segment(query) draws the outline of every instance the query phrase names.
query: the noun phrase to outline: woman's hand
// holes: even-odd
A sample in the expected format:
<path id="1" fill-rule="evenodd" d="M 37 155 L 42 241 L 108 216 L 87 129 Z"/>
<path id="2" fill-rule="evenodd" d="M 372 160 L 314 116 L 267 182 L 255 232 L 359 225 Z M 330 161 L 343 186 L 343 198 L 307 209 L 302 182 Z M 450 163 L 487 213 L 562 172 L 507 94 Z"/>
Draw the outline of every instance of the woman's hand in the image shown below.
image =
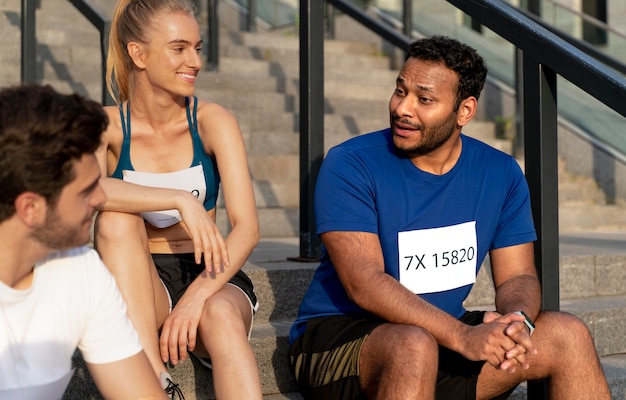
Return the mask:
<path id="1" fill-rule="evenodd" d="M 186 192 L 181 192 L 178 209 L 187 228 L 193 243 L 195 260 L 197 264 L 201 263 L 203 254 L 207 272 L 211 274 L 215 274 L 223 272 L 225 267 L 229 267 L 230 261 L 226 244 L 218 228 L 212 218 L 206 211 L 201 203 L 192 195 Z"/>
<path id="2" fill-rule="evenodd" d="M 188 351 L 192 351 L 195 349 L 197 340 L 197 331 L 204 304 L 202 299 L 193 300 L 188 296 L 184 295 L 166 319 L 162 327 L 159 340 L 161 357 L 164 363 L 170 361 L 173 365 L 177 365 L 179 361 L 183 361 L 187 359 Z"/>

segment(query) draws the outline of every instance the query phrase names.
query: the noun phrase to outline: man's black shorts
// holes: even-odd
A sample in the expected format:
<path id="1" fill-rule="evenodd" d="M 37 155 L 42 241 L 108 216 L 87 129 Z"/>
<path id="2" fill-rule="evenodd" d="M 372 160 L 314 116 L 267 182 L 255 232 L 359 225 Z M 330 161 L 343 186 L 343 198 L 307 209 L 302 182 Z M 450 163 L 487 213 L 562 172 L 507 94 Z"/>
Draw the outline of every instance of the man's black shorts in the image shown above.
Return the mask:
<path id="1" fill-rule="evenodd" d="M 289 350 L 289 359 L 292 373 L 305 399 L 326 400 L 360 400 L 366 398 L 361 389 L 358 366 L 361 347 L 371 331 L 378 326 L 387 323 L 383 320 L 365 319 L 342 316 L 332 316 L 312 319 L 307 322 L 306 330 L 292 345 Z M 436 400 L 475 400 L 477 379 L 485 362 L 469 361 L 459 354 L 440 346 L 436 393 Z M 474 326 L 482 323 L 484 311 L 465 312 L 459 320 L 465 323 Z M 497 397 L 498 400 L 505 399 L 513 392 L 514 388 Z"/>

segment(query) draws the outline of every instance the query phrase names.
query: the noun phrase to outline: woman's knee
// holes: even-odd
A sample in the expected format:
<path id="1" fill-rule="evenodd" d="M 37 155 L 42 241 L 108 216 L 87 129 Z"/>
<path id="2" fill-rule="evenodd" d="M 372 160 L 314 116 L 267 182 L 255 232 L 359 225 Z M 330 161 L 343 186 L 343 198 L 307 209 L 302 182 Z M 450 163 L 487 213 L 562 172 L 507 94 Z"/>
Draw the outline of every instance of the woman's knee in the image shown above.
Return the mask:
<path id="1" fill-rule="evenodd" d="M 143 220 L 140 215 L 136 214 L 107 211 L 102 211 L 97 214 L 94 229 L 94 237 L 96 246 L 100 243 L 107 241 L 127 241 L 138 235 L 142 230 L 145 231 L 145 226 Z"/>
<path id="2" fill-rule="evenodd" d="M 248 313 L 245 307 L 249 307 L 247 300 L 243 298 L 244 294 L 237 290 L 232 290 L 228 285 L 206 301 L 203 311 L 201 323 L 208 327 L 220 327 L 220 329 L 229 327 L 240 328 L 245 326 L 245 318 Z"/>

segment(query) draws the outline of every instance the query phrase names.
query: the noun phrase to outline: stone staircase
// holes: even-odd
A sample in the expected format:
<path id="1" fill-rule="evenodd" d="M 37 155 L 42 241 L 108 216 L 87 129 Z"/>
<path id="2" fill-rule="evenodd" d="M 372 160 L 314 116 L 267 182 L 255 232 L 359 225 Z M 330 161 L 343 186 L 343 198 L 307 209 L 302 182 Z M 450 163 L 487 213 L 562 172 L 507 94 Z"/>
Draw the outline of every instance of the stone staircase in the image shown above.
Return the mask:
<path id="1" fill-rule="evenodd" d="M 228 108 L 238 117 L 246 142 L 250 168 L 253 179 L 263 237 L 298 236 L 299 190 L 299 136 L 298 39 L 291 33 L 229 33 L 221 35 L 221 49 L 220 72 L 203 74 L 197 84 L 197 95 L 205 99 L 217 102 Z M 325 82 L 326 104 L 324 144 L 326 149 L 356 134 L 383 128 L 388 124 L 387 103 L 396 72 L 389 70 L 387 59 L 376 55 L 376 49 L 373 45 L 348 42 L 327 41 L 325 45 Z M 353 76 L 363 69 L 374 71 L 377 78 L 366 85 Z M 279 90 L 266 91 L 267 85 Z"/>
<path id="2" fill-rule="evenodd" d="M 317 263 L 297 263 L 286 259 L 298 255 L 299 209 L 298 39 L 292 32 L 250 33 L 238 32 L 225 22 L 220 35 L 220 72 L 201 72 L 197 84 L 197 95 L 204 100 L 218 102 L 231 110 L 239 120 L 246 143 L 261 225 L 262 240 L 244 268 L 255 284 L 261 307 L 255 318 L 251 342 L 256 354 L 266 399 L 300 399 L 286 364 L 287 335 L 301 298 L 312 276 Z M 562 309 L 580 316 L 590 326 L 610 382 L 613 398 L 626 399 L 626 345 L 626 292 L 624 288 L 626 253 L 626 211 L 619 205 L 610 205 L 592 180 L 568 175 L 565 164 L 560 163 L 559 178 L 561 249 L 560 265 Z M 368 38 L 361 41 L 329 40 L 325 41 L 325 85 L 326 107 L 324 140 L 326 149 L 354 135 L 383 128 L 388 125 L 387 103 L 397 74 L 387 58 L 380 56 L 379 46 L 354 27 L 353 36 Z M 67 1 L 45 0 L 38 11 L 38 78 L 62 91 L 74 91 L 101 100 L 99 34 Z M 0 86 L 18 84 L 20 67 L 19 1 L 0 0 Z M 172 373 L 181 385 L 188 400 L 214 398 L 211 374 L 192 359 L 172 369 Z M 78 368 L 65 399 L 100 399 L 78 354 L 75 358 Z M 493 293 L 487 260 L 476 286 L 467 302 L 467 307 L 492 308 Z M 465 129 L 465 133 L 483 140 L 504 151 L 511 152 L 511 142 L 495 138 L 495 127 L 491 122 L 475 121 Z M 92 0 L 107 15 L 111 13 L 112 1 Z M 221 230 L 228 231 L 222 209 L 218 214 Z M 233 19 L 227 6 L 222 4 L 223 21 Z M 523 385 L 510 398 L 526 399 Z"/>

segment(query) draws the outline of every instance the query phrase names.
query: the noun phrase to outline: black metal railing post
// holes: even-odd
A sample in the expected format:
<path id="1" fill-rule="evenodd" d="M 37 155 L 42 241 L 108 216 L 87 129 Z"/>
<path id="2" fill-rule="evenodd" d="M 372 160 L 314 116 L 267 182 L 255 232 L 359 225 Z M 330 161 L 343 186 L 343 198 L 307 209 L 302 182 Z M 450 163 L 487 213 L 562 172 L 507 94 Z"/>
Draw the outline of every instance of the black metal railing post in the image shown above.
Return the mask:
<path id="1" fill-rule="evenodd" d="M 524 71 L 523 75 L 524 87 L 525 171 L 530 187 L 532 208 L 538 239 L 535 245 L 535 262 L 543 290 L 542 310 L 559 311 L 559 252 L 558 205 L 558 150 L 557 145 L 558 117 L 556 94 L 556 73 L 538 62 L 534 57 L 524 53 L 523 58 Z"/>
<path id="2" fill-rule="evenodd" d="M 257 28 L 256 26 L 257 12 L 257 4 L 256 0 L 248 0 L 247 18 L 246 23 L 246 27 L 247 31 L 251 32 L 255 32 Z"/>
<path id="3" fill-rule="evenodd" d="M 540 1 L 542 0 L 528 0 L 527 3 L 527 8 L 529 12 L 537 16 L 541 16 L 541 6 Z"/>
<path id="4" fill-rule="evenodd" d="M 105 23 L 104 32 L 101 32 L 101 62 L 102 68 L 101 72 L 102 78 L 102 105 L 114 105 L 115 101 L 111 95 L 108 91 L 106 85 L 106 62 L 108 50 L 108 38 L 110 29 L 111 21 L 107 20 Z"/>
<path id="5" fill-rule="evenodd" d="M 523 154 L 524 144 L 524 117 L 523 119 L 524 111 L 524 94 L 523 87 L 524 83 L 523 74 L 524 69 L 522 61 L 523 59 L 523 53 L 518 47 L 515 50 L 514 64 L 515 82 L 515 105 L 517 111 L 514 116 L 515 119 L 516 133 L 513 144 L 514 157 Z"/>
<path id="6" fill-rule="evenodd" d="M 21 66 L 21 83 L 36 83 L 36 49 L 37 45 L 36 36 L 36 9 L 38 6 L 38 0 L 22 0 L 21 7 Z"/>
<path id="7" fill-rule="evenodd" d="M 317 261 L 321 254 L 321 241 L 316 233 L 313 200 L 315 185 L 324 155 L 324 2 L 317 0 L 300 0 L 300 126 L 300 255 L 296 259 L 302 261 Z"/>
<path id="8" fill-rule="evenodd" d="M 326 2 L 326 31 L 329 38 L 334 39 L 335 37 L 335 12 L 334 8 L 332 4 L 328 2 Z"/>
<path id="9" fill-rule="evenodd" d="M 106 88 L 106 59 L 108 48 L 108 37 L 110 25 L 110 20 L 104 16 L 90 4 L 84 0 L 69 0 L 76 9 L 97 29 L 100 35 L 101 68 L 101 87 L 102 91 L 101 100 L 103 105 L 110 105 L 114 104 L 114 100 L 109 94 Z"/>
<path id="10" fill-rule="evenodd" d="M 403 26 L 403 31 L 404 35 L 408 37 L 412 37 L 412 17 L 413 19 L 412 12 L 413 8 L 412 7 L 412 0 L 403 0 L 402 10 Z"/>
<path id="11" fill-rule="evenodd" d="M 523 71 L 525 148 L 525 172 L 530 188 L 531 203 L 538 239 L 535 244 L 535 263 L 542 288 L 542 310 L 558 311 L 560 307 L 559 302 L 559 236 L 558 213 L 558 187 L 557 108 L 556 72 L 540 64 L 538 59 L 528 54 L 522 54 Z M 547 399 L 547 385 L 545 380 L 528 381 L 527 399 Z"/>
<path id="12" fill-rule="evenodd" d="M 208 7 L 207 11 L 208 17 L 208 45 L 207 66 L 207 70 L 212 71 L 219 71 L 219 47 L 218 4 L 218 0 L 208 0 Z"/>

